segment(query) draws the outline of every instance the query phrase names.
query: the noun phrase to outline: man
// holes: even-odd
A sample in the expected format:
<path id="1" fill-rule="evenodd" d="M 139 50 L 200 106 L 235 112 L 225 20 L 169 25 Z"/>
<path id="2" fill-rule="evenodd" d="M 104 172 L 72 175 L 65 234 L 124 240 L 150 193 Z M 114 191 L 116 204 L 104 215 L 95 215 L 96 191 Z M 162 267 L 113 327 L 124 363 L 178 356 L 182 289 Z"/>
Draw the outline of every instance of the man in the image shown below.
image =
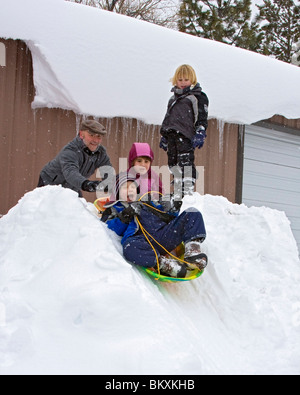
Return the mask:
<path id="1" fill-rule="evenodd" d="M 106 133 L 104 126 L 98 122 L 93 120 L 87 120 L 82 122 L 79 134 L 76 138 L 63 148 L 56 158 L 47 164 L 41 172 L 38 187 L 49 185 L 60 185 L 78 192 L 79 196 L 82 196 L 81 190 L 88 192 L 105 189 L 101 187 L 101 181 L 90 181 L 89 177 L 94 174 L 95 170 L 104 166 L 108 166 L 112 169 L 109 156 L 107 155 L 106 150 L 101 144 L 102 138 Z"/>

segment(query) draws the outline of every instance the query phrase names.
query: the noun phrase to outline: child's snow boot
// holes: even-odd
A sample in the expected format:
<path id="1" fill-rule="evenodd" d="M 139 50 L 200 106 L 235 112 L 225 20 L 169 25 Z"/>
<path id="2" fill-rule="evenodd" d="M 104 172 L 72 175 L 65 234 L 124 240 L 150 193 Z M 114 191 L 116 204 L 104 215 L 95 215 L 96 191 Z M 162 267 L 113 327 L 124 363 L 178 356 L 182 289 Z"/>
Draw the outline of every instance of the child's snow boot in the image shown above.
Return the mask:
<path id="1" fill-rule="evenodd" d="M 182 264 L 176 260 L 170 257 L 166 256 L 160 256 L 159 259 L 160 270 L 161 274 L 171 277 L 180 278 L 185 278 L 185 277 L 187 273 L 187 268 L 186 264 Z"/>
<path id="2" fill-rule="evenodd" d="M 184 260 L 187 262 L 197 266 L 200 270 L 204 270 L 206 267 L 208 263 L 208 259 L 206 254 L 202 253 L 201 252 L 201 244 L 200 240 L 195 240 L 189 242 L 185 244 L 185 251 Z"/>
<path id="3" fill-rule="evenodd" d="M 191 178 L 184 178 L 183 183 L 183 195 L 185 196 L 189 196 L 193 195 L 195 188 L 195 180 Z"/>

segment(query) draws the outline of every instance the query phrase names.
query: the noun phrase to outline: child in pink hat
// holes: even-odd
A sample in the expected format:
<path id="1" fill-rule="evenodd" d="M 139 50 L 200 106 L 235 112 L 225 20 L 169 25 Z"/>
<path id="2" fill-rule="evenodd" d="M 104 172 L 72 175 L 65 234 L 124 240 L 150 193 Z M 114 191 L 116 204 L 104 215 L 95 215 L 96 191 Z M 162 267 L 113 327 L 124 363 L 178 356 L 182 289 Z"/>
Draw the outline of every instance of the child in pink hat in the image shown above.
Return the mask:
<path id="1" fill-rule="evenodd" d="M 129 155 L 128 161 L 129 165 L 128 173 L 130 177 L 134 177 L 137 184 L 139 188 L 139 192 L 141 197 L 145 194 L 147 200 L 147 194 L 151 192 L 155 192 L 164 193 L 162 184 L 161 180 L 156 172 L 151 168 L 154 158 L 154 154 L 149 144 L 147 143 L 134 143 L 131 148 Z"/>

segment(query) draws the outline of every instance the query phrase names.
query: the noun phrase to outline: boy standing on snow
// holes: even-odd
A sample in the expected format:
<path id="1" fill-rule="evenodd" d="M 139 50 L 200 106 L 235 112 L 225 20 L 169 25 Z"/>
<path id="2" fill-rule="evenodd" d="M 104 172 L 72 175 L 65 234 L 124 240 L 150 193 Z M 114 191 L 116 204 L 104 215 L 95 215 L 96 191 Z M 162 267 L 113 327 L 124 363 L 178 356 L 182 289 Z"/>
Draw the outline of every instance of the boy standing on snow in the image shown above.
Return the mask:
<path id="1" fill-rule="evenodd" d="M 179 215 L 179 211 L 175 211 L 170 202 L 136 201 L 139 192 L 138 187 L 134 178 L 130 177 L 126 172 L 117 176 L 115 190 L 113 194 L 115 201 L 109 202 L 104 206 L 106 209 L 102 217 L 102 221 L 107 223 L 108 228 L 112 230 L 122 237 L 123 254 L 126 259 L 132 263 L 141 266 L 151 268 L 157 268 L 157 257 L 161 273 L 167 276 L 185 278 L 189 267 L 185 263 L 181 263 L 174 258 L 163 255 L 167 253 L 162 247 L 171 252 L 183 242 L 185 246 L 185 253 L 184 260 L 197 266 L 201 271 L 207 266 L 207 256 L 201 252 L 200 244 L 206 239 L 205 227 L 201 213 L 195 209 L 190 209 Z M 143 233 L 142 229 L 146 230 L 157 242 L 153 242 L 153 248 L 149 243 Z"/>
<path id="2" fill-rule="evenodd" d="M 79 196 L 82 196 L 81 190 L 88 192 L 95 192 L 101 189 L 101 181 L 90 181 L 89 177 L 93 175 L 96 169 L 105 166 L 112 167 L 110 160 L 105 148 L 101 144 L 102 138 L 106 133 L 104 126 L 98 122 L 93 120 L 87 120 L 82 122 L 78 136 L 66 146 L 62 150 L 57 157 L 47 164 L 41 172 L 38 187 L 49 185 L 60 185 L 78 192 Z"/>
<path id="3" fill-rule="evenodd" d="M 194 191 L 194 187 L 197 177 L 197 173 L 194 162 L 195 158 L 195 149 L 203 147 L 206 136 L 206 131 L 208 124 L 208 106 L 209 102 L 206 94 L 205 94 L 197 81 L 196 73 L 192 67 L 188 65 L 182 65 L 176 71 L 172 81 L 174 86 L 172 90 L 174 94 L 169 101 L 168 106 L 167 113 L 162 124 L 161 131 L 162 138 L 159 147 L 168 152 L 168 165 L 174 177 L 174 187 L 176 200 L 181 200 L 182 195 L 190 194 Z"/>

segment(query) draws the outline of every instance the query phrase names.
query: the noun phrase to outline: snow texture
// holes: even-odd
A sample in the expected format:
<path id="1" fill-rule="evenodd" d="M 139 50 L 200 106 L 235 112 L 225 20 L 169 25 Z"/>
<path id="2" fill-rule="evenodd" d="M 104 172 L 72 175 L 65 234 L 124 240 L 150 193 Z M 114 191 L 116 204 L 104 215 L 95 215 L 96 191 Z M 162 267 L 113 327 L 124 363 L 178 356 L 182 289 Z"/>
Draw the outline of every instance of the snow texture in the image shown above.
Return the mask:
<path id="1" fill-rule="evenodd" d="M 284 213 L 266 208 L 248 208 L 243 205 L 235 205 L 220 197 L 194 195 L 185 198 L 183 209 L 196 206 L 203 214 L 208 234 L 202 250 L 209 255 L 209 266 L 202 277 L 192 282 L 176 284 L 157 283 L 123 259 L 119 238 L 95 217 L 94 207 L 72 191 L 56 186 L 50 186 L 27 193 L 8 214 L 0 219 L 0 374 L 273 374 L 300 374 L 300 287 L 300 268 L 296 243 L 292 235 L 289 222 Z"/>
<path id="2" fill-rule="evenodd" d="M 300 68 L 248 51 L 213 41 L 195 37 L 124 16 L 86 6 L 60 0 L 0 0 L 0 37 L 25 40 L 33 55 L 34 81 L 36 92 L 33 107 L 59 107 L 72 110 L 79 114 L 108 117 L 123 117 L 136 118 L 150 124 L 162 124 L 170 94 L 171 85 L 169 81 L 178 66 L 184 63 L 191 64 L 196 70 L 200 83 L 210 99 L 209 117 L 223 121 L 244 124 L 250 124 L 277 114 L 290 118 L 300 118 Z"/>

